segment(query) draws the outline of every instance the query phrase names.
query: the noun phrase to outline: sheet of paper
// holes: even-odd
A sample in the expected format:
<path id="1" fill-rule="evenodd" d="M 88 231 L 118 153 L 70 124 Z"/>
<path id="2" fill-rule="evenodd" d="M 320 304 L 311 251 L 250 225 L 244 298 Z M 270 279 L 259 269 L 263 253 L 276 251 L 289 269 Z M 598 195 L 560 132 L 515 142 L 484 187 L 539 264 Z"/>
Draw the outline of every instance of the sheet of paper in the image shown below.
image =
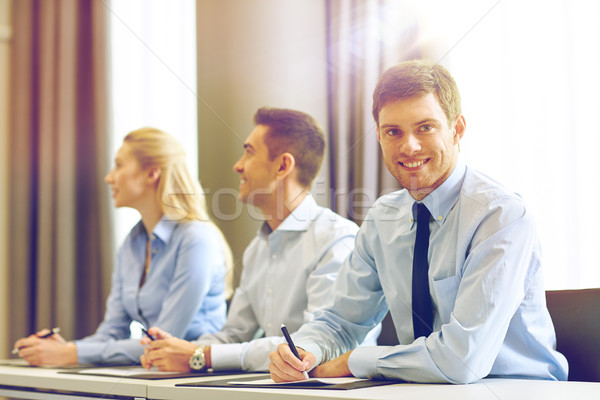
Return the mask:
<path id="1" fill-rule="evenodd" d="M 116 376 L 131 376 L 152 374 L 161 375 L 165 375 L 180 374 L 180 372 L 161 372 L 157 369 L 153 368 L 149 370 L 142 367 L 133 367 L 129 368 L 95 368 L 85 369 L 79 373 L 86 374 L 96 374 Z"/>
<path id="2" fill-rule="evenodd" d="M 335 385 L 339 384 L 352 383 L 365 380 L 367 379 L 352 377 L 341 377 L 339 378 L 310 378 L 309 380 L 289 382 L 284 382 L 278 383 L 269 378 L 265 379 L 252 380 L 246 381 L 230 381 L 229 384 L 248 385 L 284 385 L 304 383 L 309 383 L 313 382 L 318 383 L 329 385 Z"/>
<path id="3" fill-rule="evenodd" d="M 0 365 L 4 365 L 22 367 L 32 368 L 55 369 L 62 369 L 60 370 L 69 369 L 79 369 L 89 367 L 93 364 L 76 364 L 56 366 L 49 365 L 37 366 L 32 366 L 28 364 L 25 360 L 21 359 L 9 359 L 7 360 L 0 360 Z"/>

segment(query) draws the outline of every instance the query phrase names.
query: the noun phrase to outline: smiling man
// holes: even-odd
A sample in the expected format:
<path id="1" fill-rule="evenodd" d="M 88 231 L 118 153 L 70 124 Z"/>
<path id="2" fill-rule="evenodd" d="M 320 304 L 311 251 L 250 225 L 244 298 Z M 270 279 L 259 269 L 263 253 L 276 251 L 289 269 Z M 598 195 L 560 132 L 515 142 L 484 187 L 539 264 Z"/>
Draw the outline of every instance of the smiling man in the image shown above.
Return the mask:
<path id="1" fill-rule="evenodd" d="M 244 266 L 239 287 L 234 294 L 225 325 L 219 333 L 204 335 L 191 342 L 172 337 L 157 327 L 148 330 L 160 340 L 143 339 L 142 343 L 148 345 L 141 361 L 145 367 L 157 366 L 161 371 L 202 371 L 206 369 L 227 370 L 267 371 L 269 353 L 284 341 L 280 327 L 284 323 L 292 333 L 311 319 L 315 311 L 331 303 L 333 282 L 342 263 L 352 249 L 358 228 L 354 223 L 317 204 L 310 194 L 310 187 L 319 170 L 324 154 L 324 136 L 312 117 L 304 113 L 286 109 L 260 108 L 254 116 L 256 126 L 244 143 L 244 153 L 234 166 L 234 171 L 240 175 L 239 200 L 259 208 L 265 219 L 256 236 L 244 252 L 243 261 Z M 364 344 L 375 344 L 381 326 L 377 326 Z"/>
<path id="2" fill-rule="evenodd" d="M 334 304 L 316 313 L 314 319 L 300 329 L 295 339 L 301 360 L 297 359 L 285 343 L 271 354 L 270 374 L 275 381 L 303 380 L 302 371 L 312 368 L 311 376 L 330 376 L 385 377 L 417 382 L 469 383 L 488 376 L 557 380 L 567 380 L 567 361 L 555 348 L 555 332 L 546 306 L 538 238 L 532 216 L 522 199 L 488 177 L 466 166 L 459 158 L 459 143 L 465 133 L 466 123 L 461 111 L 459 92 L 453 79 L 445 68 L 420 60 L 403 63 L 388 70 L 381 76 L 373 94 L 373 113 L 385 164 L 404 189 L 381 197 L 370 211 L 357 236 L 355 248 L 340 270 L 334 290 Z M 390 310 L 400 345 L 355 348 L 367 332 Z"/>

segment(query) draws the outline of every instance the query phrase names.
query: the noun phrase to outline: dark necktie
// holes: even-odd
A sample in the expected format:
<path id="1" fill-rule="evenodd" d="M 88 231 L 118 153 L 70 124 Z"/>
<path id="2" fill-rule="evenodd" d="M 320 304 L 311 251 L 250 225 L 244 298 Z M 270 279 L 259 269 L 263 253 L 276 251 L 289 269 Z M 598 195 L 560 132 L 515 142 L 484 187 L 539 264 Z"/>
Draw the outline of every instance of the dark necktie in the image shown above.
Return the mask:
<path id="1" fill-rule="evenodd" d="M 415 339 L 421 336 L 427 337 L 432 332 L 433 318 L 433 311 L 428 280 L 428 266 L 429 230 L 429 222 L 431 215 L 424 204 L 417 204 L 417 227 L 416 238 L 414 248 L 412 288 L 412 303 L 413 321 L 414 337 Z"/>

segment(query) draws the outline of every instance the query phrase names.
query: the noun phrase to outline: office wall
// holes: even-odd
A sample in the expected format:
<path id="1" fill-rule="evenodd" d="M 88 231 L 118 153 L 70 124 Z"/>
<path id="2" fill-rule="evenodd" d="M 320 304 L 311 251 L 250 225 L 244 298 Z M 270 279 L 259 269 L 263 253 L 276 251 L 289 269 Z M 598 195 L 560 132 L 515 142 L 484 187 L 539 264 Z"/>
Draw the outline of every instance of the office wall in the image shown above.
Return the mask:
<path id="1" fill-rule="evenodd" d="M 232 247 L 239 274 L 243 250 L 255 234 L 261 218 L 255 208 L 243 206 L 237 199 L 238 176 L 231 168 L 241 155 L 243 142 L 254 126 L 252 120 L 254 113 L 259 107 L 266 106 L 298 109 L 314 116 L 324 129 L 327 125 L 326 54 L 325 9 L 323 2 L 299 0 L 255 0 L 250 2 L 234 0 L 197 0 L 198 28 L 198 81 L 199 177 L 208 195 L 209 204 L 217 223 L 223 230 Z M 327 205 L 327 159 L 312 189 L 319 204 Z"/>
<path id="2" fill-rule="evenodd" d="M 8 204 L 7 200 L 8 190 L 8 148 L 9 126 L 9 102 L 10 86 L 9 82 L 10 68 L 11 26 L 11 0 L 0 0 L 0 358 L 7 358 L 7 347 L 5 344 L 9 312 L 7 296 L 8 266 L 7 250 L 8 234 Z"/>

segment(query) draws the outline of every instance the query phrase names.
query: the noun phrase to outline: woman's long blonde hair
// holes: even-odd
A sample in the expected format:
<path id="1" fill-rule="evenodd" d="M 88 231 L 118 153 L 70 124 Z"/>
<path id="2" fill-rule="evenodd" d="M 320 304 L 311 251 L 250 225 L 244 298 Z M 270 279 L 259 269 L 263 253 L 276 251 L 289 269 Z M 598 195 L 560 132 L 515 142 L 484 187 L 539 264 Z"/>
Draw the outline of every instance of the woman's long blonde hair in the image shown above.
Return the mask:
<path id="1" fill-rule="evenodd" d="M 159 168 L 161 172 L 157 185 L 157 200 L 164 215 L 171 220 L 180 221 L 200 221 L 213 227 L 221 239 L 224 251 L 226 264 L 225 289 L 226 299 L 233 294 L 233 260 L 231 250 L 221 230 L 213 223 L 208 214 L 204 192 L 199 182 L 191 176 L 186 163 L 185 151 L 179 142 L 169 134 L 154 128 L 146 127 L 130 132 L 123 141 L 131 146 L 130 151 L 143 169 L 154 168 Z"/>

